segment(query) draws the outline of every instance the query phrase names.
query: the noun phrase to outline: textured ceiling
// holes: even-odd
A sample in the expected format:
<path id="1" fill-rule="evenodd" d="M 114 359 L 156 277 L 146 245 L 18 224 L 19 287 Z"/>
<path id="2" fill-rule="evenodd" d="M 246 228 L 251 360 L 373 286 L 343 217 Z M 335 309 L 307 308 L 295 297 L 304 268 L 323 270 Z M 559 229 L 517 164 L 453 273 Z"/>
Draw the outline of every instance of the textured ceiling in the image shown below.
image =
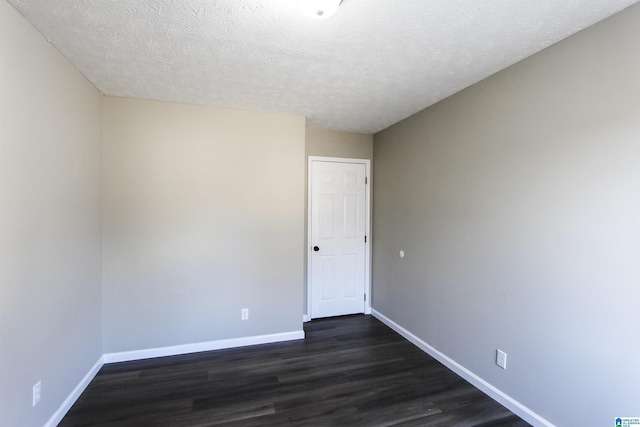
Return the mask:
<path id="1" fill-rule="evenodd" d="M 295 0 L 9 0 L 38 30 L 105 94 L 111 95 L 304 115 L 309 126 L 335 130 L 374 133 L 638 1 L 634 0 L 345 0 L 336 14 L 327 20 L 314 20 L 301 13 Z"/>

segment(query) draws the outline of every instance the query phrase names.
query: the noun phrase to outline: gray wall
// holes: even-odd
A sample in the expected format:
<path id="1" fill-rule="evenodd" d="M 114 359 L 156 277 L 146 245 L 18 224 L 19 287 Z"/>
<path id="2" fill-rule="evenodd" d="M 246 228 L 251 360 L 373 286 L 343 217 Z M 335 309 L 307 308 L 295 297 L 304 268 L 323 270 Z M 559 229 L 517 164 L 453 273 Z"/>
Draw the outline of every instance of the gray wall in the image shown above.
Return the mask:
<path id="1" fill-rule="evenodd" d="M 637 416 L 640 411 L 640 329 L 637 310 L 640 299 L 640 24 L 640 6 L 636 6 L 572 37 L 374 136 L 375 161 L 373 307 L 440 351 L 556 425 L 611 426 L 616 416 Z M 508 353 L 508 370 L 502 370 L 493 364 L 497 347 Z M 403 260 L 396 255 L 401 248 L 407 253 Z"/>
<path id="2" fill-rule="evenodd" d="M 302 330 L 302 299 L 303 265 L 302 252 L 304 228 L 304 170 L 305 120 L 301 117 L 107 97 L 104 102 L 104 241 L 103 268 L 105 353 L 161 347 Z M 241 308 L 250 308 L 250 320 L 240 321 Z"/>
<path id="3" fill-rule="evenodd" d="M 373 135 L 347 132 L 343 132 L 311 128 L 307 128 L 305 134 L 305 192 L 304 215 L 305 226 L 304 245 L 303 251 L 304 257 L 304 287 L 303 308 L 305 315 L 307 310 L 307 266 L 309 246 L 307 242 L 308 238 L 308 156 L 364 159 L 373 160 Z M 373 164 L 370 169 L 373 170 Z"/>
<path id="4" fill-rule="evenodd" d="M 5 1 L 0 1 L 0 368 L 0 426 L 42 426 L 102 355 L 101 296 L 100 284 L 101 280 L 101 94 Z M 42 380 L 42 401 L 32 408 L 32 385 Z"/>

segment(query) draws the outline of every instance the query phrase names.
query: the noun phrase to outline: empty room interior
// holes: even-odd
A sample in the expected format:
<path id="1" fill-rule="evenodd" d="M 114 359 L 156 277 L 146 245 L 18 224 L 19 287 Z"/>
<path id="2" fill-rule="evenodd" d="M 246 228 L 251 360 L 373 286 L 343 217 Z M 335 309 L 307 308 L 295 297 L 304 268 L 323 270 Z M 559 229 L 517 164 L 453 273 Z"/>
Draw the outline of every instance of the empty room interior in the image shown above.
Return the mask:
<path id="1" fill-rule="evenodd" d="M 616 418 L 640 417 L 640 6 L 636 0 L 481 0 L 338 0 L 304 14 L 305 0 L 86 0 L 0 0 L 0 427 L 57 426 L 100 370 L 118 363 L 305 340 L 305 329 L 338 315 L 354 314 L 381 322 L 528 423 L 538 426 L 616 426 Z M 334 184 L 345 195 L 330 199 L 327 188 Z"/>

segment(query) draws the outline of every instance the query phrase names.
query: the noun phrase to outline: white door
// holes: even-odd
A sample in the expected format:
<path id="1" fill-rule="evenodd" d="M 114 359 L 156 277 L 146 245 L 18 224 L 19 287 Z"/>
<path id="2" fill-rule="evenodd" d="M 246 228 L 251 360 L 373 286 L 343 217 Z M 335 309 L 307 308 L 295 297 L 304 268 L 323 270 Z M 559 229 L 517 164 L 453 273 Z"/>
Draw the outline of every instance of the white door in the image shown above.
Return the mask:
<path id="1" fill-rule="evenodd" d="M 365 312 L 366 230 L 366 167 L 364 163 L 352 163 L 311 160 L 310 171 L 310 218 L 309 265 L 311 318 L 315 318 L 360 313 Z"/>

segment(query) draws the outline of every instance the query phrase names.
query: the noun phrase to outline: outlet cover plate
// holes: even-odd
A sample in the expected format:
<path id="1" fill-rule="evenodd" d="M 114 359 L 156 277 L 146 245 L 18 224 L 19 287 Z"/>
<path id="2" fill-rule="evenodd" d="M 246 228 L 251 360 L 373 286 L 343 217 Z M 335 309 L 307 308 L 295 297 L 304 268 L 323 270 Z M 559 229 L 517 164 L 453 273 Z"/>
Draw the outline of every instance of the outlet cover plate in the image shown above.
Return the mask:
<path id="1" fill-rule="evenodd" d="M 34 408 L 40 401 L 41 399 L 41 381 L 38 381 L 33 387 L 32 404 Z"/>
<path id="2" fill-rule="evenodd" d="M 496 355 L 496 364 L 501 368 L 506 370 L 507 354 L 501 350 L 497 348 Z"/>

